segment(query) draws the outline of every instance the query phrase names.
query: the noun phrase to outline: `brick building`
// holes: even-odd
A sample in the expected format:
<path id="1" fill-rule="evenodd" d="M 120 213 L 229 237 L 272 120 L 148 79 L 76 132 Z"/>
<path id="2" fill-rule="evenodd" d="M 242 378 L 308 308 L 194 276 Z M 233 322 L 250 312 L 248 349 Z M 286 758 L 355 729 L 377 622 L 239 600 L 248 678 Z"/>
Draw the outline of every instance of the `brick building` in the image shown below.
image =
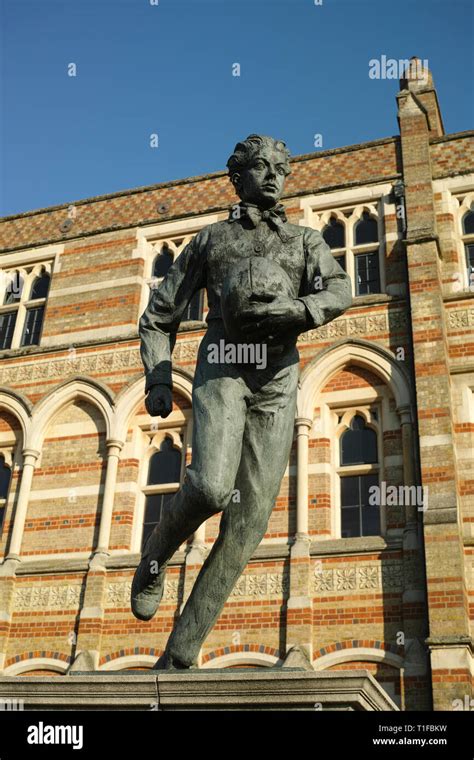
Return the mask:
<path id="1" fill-rule="evenodd" d="M 307 651 L 317 671 L 367 669 L 402 709 L 452 709 L 472 695 L 473 657 L 474 527 L 474 290 L 468 276 L 474 269 L 474 174 L 473 133 L 445 134 L 431 73 L 426 80 L 404 79 L 397 97 L 400 135 L 361 144 L 294 157 L 284 199 L 290 221 L 319 229 L 351 277 L 355 299 L 343 317 L 300 337 L 301 376 L 294 444 L 286 475 L 265 538 L 236 586 L 202 651 L 200 667 L 271 666 L 282 662 L 296 644 Z M 74 668 L 106 670 L 145 669 L 154 665 L 218 529 L 218 517 L 207 522 L 174 557 L 168 571 L 163 605 L 149 624 L 134 619 L 129 608 L 129 589 L 143 539 L 158 518 L 162 504 L 177 487 L 190 454 L 192 379 L 198 345 L 205 331 L 206 294 L 199 294 L 190 305 L 174 350 L 174 409 L 167 420 L 150 419 L 145 410 L 137 325 L 150 289 L 200 227 L 226 218 L 236 198 L 225 172 L 219 172 L 7 217 L 1 221 L 0 368 L 0 673 L 4 675 L 65 674 Z M 380 485 L 380 505 L 369 504 L 368 487 Z"/>

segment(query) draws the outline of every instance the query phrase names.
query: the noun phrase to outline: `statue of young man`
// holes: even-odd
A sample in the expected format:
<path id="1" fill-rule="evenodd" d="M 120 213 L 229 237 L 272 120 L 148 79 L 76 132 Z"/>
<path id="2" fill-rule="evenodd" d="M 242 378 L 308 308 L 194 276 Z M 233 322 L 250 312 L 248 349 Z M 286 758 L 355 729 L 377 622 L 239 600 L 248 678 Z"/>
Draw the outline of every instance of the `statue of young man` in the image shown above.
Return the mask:
<path id="1" fill-rule="evenodd" d="M 289 224 L 279 200 L 290 168 L 286 144 L 268 137 L 252 135 L 237 145 L 227 164 L 230 178 L 242 202 L 231 210 L 228 220 L 205 226 L 176 259 L 161 285 L 153 291 L 140 323 L 141 351 L 146 373 L 146 407 L 150 415 L 166 418 L 172 410 L 171 356 L 179 323 L 191 298 L 199 290 L 206 287 L 209 307 L 207 332 L 200 345 L 193 387 L 193 426 L 192 459 L 182 484 L 147 541 L 132 584 L 131 603 L 133 614 L 142 621 L 152 619 L 162 598 L 166 567 L 175 550 L 209 517 L 222 511 L 219 534 L 207 557 L 156 668 L 188 668 L 196 664 L 200 648 L 215 623 L 231 591 L 263 537 L 287 466 L 293 435 L 299 365 L 296 341 L 300 333 L 324 324 L 343 313 L 351 304 L 351 280 L 339 265 L 319 232 L 310 228 Z M 230 334 L 268 345 L 268 365 L 209 361 L 209 349 L 224 340 L 228 344 Z"/>

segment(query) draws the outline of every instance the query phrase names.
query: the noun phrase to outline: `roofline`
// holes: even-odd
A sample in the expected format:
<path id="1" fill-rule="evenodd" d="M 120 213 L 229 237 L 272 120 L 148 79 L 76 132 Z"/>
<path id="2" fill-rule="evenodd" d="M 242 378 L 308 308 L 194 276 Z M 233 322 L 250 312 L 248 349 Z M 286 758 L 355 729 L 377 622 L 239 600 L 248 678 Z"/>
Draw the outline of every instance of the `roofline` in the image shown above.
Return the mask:
<path id="1" fill-rule="evenodd" d="M 151 191 L 176 186 L 196 183 L 222 176 L 227 176 L 227 170 L 221 170 L 215 172 L 144 186 L 90 197 L 83 199 L 41 208 L 7 216 L 0 217 L 0 222 L 23 218 L 34 215 L 68 208 L 72 205 L 77 206 Z M 358 150 L 399 141 L 399 136 L 392 136 L 372 141 L 337 148 L 297 155 L 290 158 L 290 163 L 295 163 Z"/>
<path id="2" fill-rule="evenodd" d="M 144 186 L 86 198 L 79 200 L 28 211 L 17 214 L 0 217 L 0 222 L 12 220 L 68 208 L 72 205 L 77 206 L 151 191 L 165 188 L 188 184 L 192 184 L 227 175 L 227 171 L 221 169 L 220 171 Z M 297 163 L 355 151 L 400 141 L 399 135 L 382 138 L 376 140 L 320 151 L 297 155 L 290 158 L 290 163 Z M 474 135 L 474 129 L 445 135 L 430 140 L 430 144 L 455 140 Z"/>

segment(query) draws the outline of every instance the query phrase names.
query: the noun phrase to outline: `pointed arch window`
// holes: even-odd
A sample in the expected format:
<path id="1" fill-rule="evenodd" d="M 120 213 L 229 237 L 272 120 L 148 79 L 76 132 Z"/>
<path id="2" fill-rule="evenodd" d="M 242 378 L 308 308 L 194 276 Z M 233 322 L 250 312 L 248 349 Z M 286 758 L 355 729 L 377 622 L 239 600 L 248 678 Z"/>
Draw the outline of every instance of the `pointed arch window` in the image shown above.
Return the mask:
<path id="1" fill-rule="evenodd" d="M 373 293 L 380 293 L 381 289 L 379 259 L 378 232 L 378 224 L 376 219 L 370 216 L 369 212 L 364 212 L 360 220 L 355 224 L 354 233 L 355 288 L 356 295 L 367 295 Z"/>
<path id="2" fill-rule="evenodd" d="M 364 418 L 359 414 L 355 414 L 351 421 L 349 426 L 341 435 L 339 441 L 339 462 L 341 519 L 341 538 L 376 535 L 381 535 L 381 519 L 380 506 L 370 503 L 370 488 L 379 484 L 379 475 L 377 433 L 374 429 L 368 427 Z"/>
<path id="3" fill-rule="evenodd" d="M 463 217 L 462 222 L 463 239 L 466 263 L 468 287 L 472 290 L 474 290 L 474 210 L 470 209 Z"/>
<path id="4" fill-rule="evenodd" d="M 158 252 L 153 259 L 151 267 L 151 278 L 147 281 L 151 291 L 159 286 L 167 274 L 171 266 L 184 249 L 192 240 L 192 236 L 187 236 L 183 238 L 170 239 L 154 245 L 153 250 Z M 203 319 L 204 297 L 204 290 L 199 290 L 193 297 L 189 303 L 182 317 L 181 321 L 200 321 Z"/>
<path id="5" fill-rule="evenodd" d="M 322 236 L 331 249 L 335 258 L 344 270 L 346 271 L 346 239 L 345 226 L 343 222 L 339 221 L 333 215 L 322 232 Z"/>
<path id="6" fill-rule="evenodd" d="M 148 465 L 147 483 L 143 490 L 145 494 L 145 507 L 142 540 L 142 549 L 155 526 L 159 523 L 163 509 L 173 498 L 174 493 L 178 490 L 181 478 L 182 462 L 182 454 L 181 449 L 176 447 L 175 443 L 170 436 L 166 436 L 161 443 L 160 448 L 151 455 Z"/>
<path id="7" fill-rule="evenodd" d="M 7 349 L 25 346 L 38 345 L 41 339 L 45 310 L 50 284 L 50 264 L 41 266 L 22 267 L 21 272 L 17 270 L 2 272 L 1 284 L 4 290 L 0 294 L 0 349 Z"/>
<path id="8" fill-rule="evenodd" d="M 11 479 L 11 468 L 6 464 L 4 456 L 0 456 L 0 533 L 1 533 L 3 525 Z"/>
<path id="9" fill-rule="evenodd" d="M 162 279 L 167 273 L 173 262 L 173 254 L 166 241 L 162 246 L 160 251 L 153 261 L 152 277 L 156 279 Z"/>

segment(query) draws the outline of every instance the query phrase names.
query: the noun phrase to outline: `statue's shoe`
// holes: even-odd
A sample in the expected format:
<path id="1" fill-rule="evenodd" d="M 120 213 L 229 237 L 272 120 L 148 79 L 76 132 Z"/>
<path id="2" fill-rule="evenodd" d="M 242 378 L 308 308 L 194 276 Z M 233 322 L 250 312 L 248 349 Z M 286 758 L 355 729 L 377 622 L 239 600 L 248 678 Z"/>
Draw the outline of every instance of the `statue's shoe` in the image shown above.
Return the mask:
<path id="1" fill-rule="evenodd" d="M 161 601 L 163 594 L 166 570 L 166 566 L 162 567 L 157 573 L 153 574 L 150 570 L 150 555 L 143 557 L 138 566 L 133 579 L 131 591 L 131 606 L 132 612 L 136 618 L 145 621 L 150 620 L 155 614 Z"/>

